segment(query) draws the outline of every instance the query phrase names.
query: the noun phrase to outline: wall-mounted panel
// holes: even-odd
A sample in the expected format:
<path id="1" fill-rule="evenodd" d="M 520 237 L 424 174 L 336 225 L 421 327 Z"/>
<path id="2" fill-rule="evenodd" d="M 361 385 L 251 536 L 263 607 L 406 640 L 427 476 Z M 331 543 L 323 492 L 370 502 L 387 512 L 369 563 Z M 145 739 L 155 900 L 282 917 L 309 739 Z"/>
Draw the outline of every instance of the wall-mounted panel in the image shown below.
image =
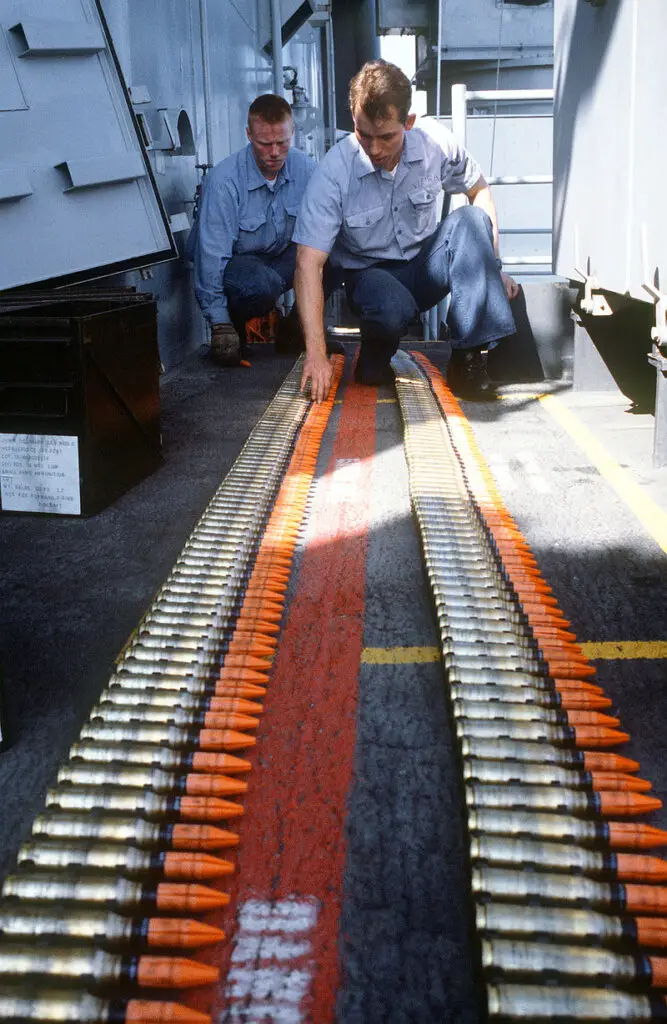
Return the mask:
<path id="1" fill-rule="evenodd" d="M 587 260 L 603 288 L 647 300 L 642 284 L 652 280 L 657 266 L 661 270 L 663 290 L 667 279 L 667 205 L 662 194 L 661 173 L 665 155 L 664 112 L 667 107 L 667 63 L 664 59 L 664 41 L 667 36 L 667 8 L 662 0 L 609 0 L 600 8 L 574 0 L 556 0 L 556 95 L 554 117 L 554 243 L 557 272 L 572 277 L 575 266 L 585 270 Z"/>
<path id="2" fill-rule="evenodd" d="M 0 85 L 9 82 L 10 95 L 2 98 L 0 113 L 0 179 L 10 186 L 12 181 L 30 183 L 21 200 L 0 202 L 0 235 L 12 243 L 4 247 L 0 270 L 0 291 L 38 282 L 96 275 L 117 266 L 139 265 L 173 257 L 175 251 L 167 220 L 144 153 L 96 4 L 91 0 L 0 0 L 0 22 L 4 49 Z"/>

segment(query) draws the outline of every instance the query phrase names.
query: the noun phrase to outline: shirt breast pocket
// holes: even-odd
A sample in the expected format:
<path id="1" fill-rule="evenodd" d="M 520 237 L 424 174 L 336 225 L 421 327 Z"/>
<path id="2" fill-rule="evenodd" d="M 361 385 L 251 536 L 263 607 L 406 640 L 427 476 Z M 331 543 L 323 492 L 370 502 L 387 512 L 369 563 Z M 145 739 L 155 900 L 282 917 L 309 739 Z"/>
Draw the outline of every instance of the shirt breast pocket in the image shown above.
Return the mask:
<path id="1" fill-rule="evenodd" d="M 353 251 L 359 251 L 373 247 L 380 242 L 380 237 L 383 233 L 379 230 L 385 217 L 385 206 L 380 206 L 366 210 L 353 212 L 344 216 L 346 242 Z"/>
<path id="2" fill-rule="evenodd" d="M 247 213 L 240 218 L 239 225 L 239 233 L 234 252 L 247 253 L 262 251 L 269 241 L 268 234 L 267 218 L 265 213 Z"/>
<path id="3" fill-rule="evenodd" d="M 296 220 L 300 207 L 300 202 L 289 202 L 285 204 L 286 226 L 286 231 L 288 239 L 291 239 Z"/>
<path id="4" fill-rule="evenodd" d="M 412 212 L 414 230 L 418 236 L 435 231 L 436 223 L 435 218 L 437 193 L 434 189 L 420 188 L 411 191 L 408 195 L 410 205 L 408 209 Z"/>

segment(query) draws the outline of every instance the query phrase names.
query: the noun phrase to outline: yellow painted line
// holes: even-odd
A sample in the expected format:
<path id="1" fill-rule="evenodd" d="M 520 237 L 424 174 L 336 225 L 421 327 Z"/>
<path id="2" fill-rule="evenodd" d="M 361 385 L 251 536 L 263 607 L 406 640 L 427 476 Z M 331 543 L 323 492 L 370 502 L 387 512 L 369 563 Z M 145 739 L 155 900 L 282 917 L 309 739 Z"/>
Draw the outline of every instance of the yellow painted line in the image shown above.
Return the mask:
<path id="1" fill-rule="evenodd" d="M 586 657 L 592 660 L 619 660 L 642 659 L 662 659 L 667 658 L 667 641 L 637 642 L 627 641 L 629 642 L 616 642 L 584 643 L 580 645 Z"/>
<path id="2" fill-rule="evenodd" d="M 580 643 L 583 653 L 589 660 L 626 660 L 649 659 L 667 659 L 667 641 L 628 641 L 626 642 L 586 642 Z M 441 656 L 439 648 L 426 646 L 425 647 L 369 647 L 362 649 L 361 662 L 365 664 L 413 664 L 439 662 Z"/>
<path id="3" fill-rule="evenodd" d="M 440 650 L 436 647 L 392 647 L 388 648 L 372 647 L 363 648 L 361 662 L 367 664 L 409 664 L 438 662 L 440 658 Z"/>
<path id="4" fill-rule="evenodd" d="M 544 395 L 539 399 L 542 405 L 583 451 L 592 463 L 663 551 L 667 553 L 667 515 L 640 487 L 629 472 L 618 465 L 608 454 L 605 449 L 584 424 L 558 399 L 552 395 Z"/>

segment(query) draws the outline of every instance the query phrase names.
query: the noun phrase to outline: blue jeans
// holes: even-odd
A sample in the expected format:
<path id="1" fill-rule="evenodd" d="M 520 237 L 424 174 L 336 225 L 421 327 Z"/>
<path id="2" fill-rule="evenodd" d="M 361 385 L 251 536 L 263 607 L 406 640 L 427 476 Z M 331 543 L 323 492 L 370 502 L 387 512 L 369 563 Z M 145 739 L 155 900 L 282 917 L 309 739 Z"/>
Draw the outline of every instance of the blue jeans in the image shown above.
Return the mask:
<path id="1" fill-rule="evenodd" d="M 233 256 L 226 266 L 223 281 L 223 287 L 227 300 L 230 319 L 243 339 L 246 321 L 254 317 L 266 315 L 274 307 L 279 296 L 292 287 L 296 264 L 296 245 L 291 242 L 280 255 L 272 256 L 265 254 L 241 254 Z"/>
<path id="2" fill-rule="evenodd" d="M 359 271 L 345 271 L 345 287 L 350 308 L 360 319 L 362 348 L 361 360 L 370 366 L 385 366 L 398 348 L 400 337 L 421 312 L 430 308 L 451 292 L 449 320 L 454 348 L 463 349 L 484 346 L 515 332 L 514 321 L 493 250 L 492 224 L 487 214 L 477 207 L 467 206 L 454 211 L 441 222 L 437 229 L 423 244 L 418 254 L 410 261 L 385 261 Z"/>

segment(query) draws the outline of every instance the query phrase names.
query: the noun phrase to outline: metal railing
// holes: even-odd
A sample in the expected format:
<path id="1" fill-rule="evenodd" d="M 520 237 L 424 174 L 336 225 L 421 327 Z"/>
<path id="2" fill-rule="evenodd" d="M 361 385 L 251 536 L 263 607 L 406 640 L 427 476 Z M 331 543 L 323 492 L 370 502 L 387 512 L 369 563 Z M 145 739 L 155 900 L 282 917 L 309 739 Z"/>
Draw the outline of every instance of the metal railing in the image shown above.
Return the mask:
<path id="1" fill-rule="evenodd" d="M 462 145 L 466 146 L 467 134 L 468 102 L 475 101 L 494 102 L 553 101 L 554 89 L 478 90 L 468 90 L 465 84 L 454 84 L 451 91 L 452 101 L 452 131 Z M 446 297 L 422 316 L 425 340 L 437 339 L 440 323 L 445 321 L 450 297 Z M 548 271 L 540 270 L 524 272 L 538 275 L 552 272 L 552 255 L 544 256 L 502 256 L 503 267 L 548 267 Z M 553 175 L 512 175 L 490 176 L 486 178 L 488 185 L 520 185 L 553 184 Z M 552 227 L 528 227 L 524 228 L 499 228 L 499 235 L 533 235 L 538 234 L 551 235 Z M 451 209 L 465 201 L 465 197 L 451 196 Z"/>

